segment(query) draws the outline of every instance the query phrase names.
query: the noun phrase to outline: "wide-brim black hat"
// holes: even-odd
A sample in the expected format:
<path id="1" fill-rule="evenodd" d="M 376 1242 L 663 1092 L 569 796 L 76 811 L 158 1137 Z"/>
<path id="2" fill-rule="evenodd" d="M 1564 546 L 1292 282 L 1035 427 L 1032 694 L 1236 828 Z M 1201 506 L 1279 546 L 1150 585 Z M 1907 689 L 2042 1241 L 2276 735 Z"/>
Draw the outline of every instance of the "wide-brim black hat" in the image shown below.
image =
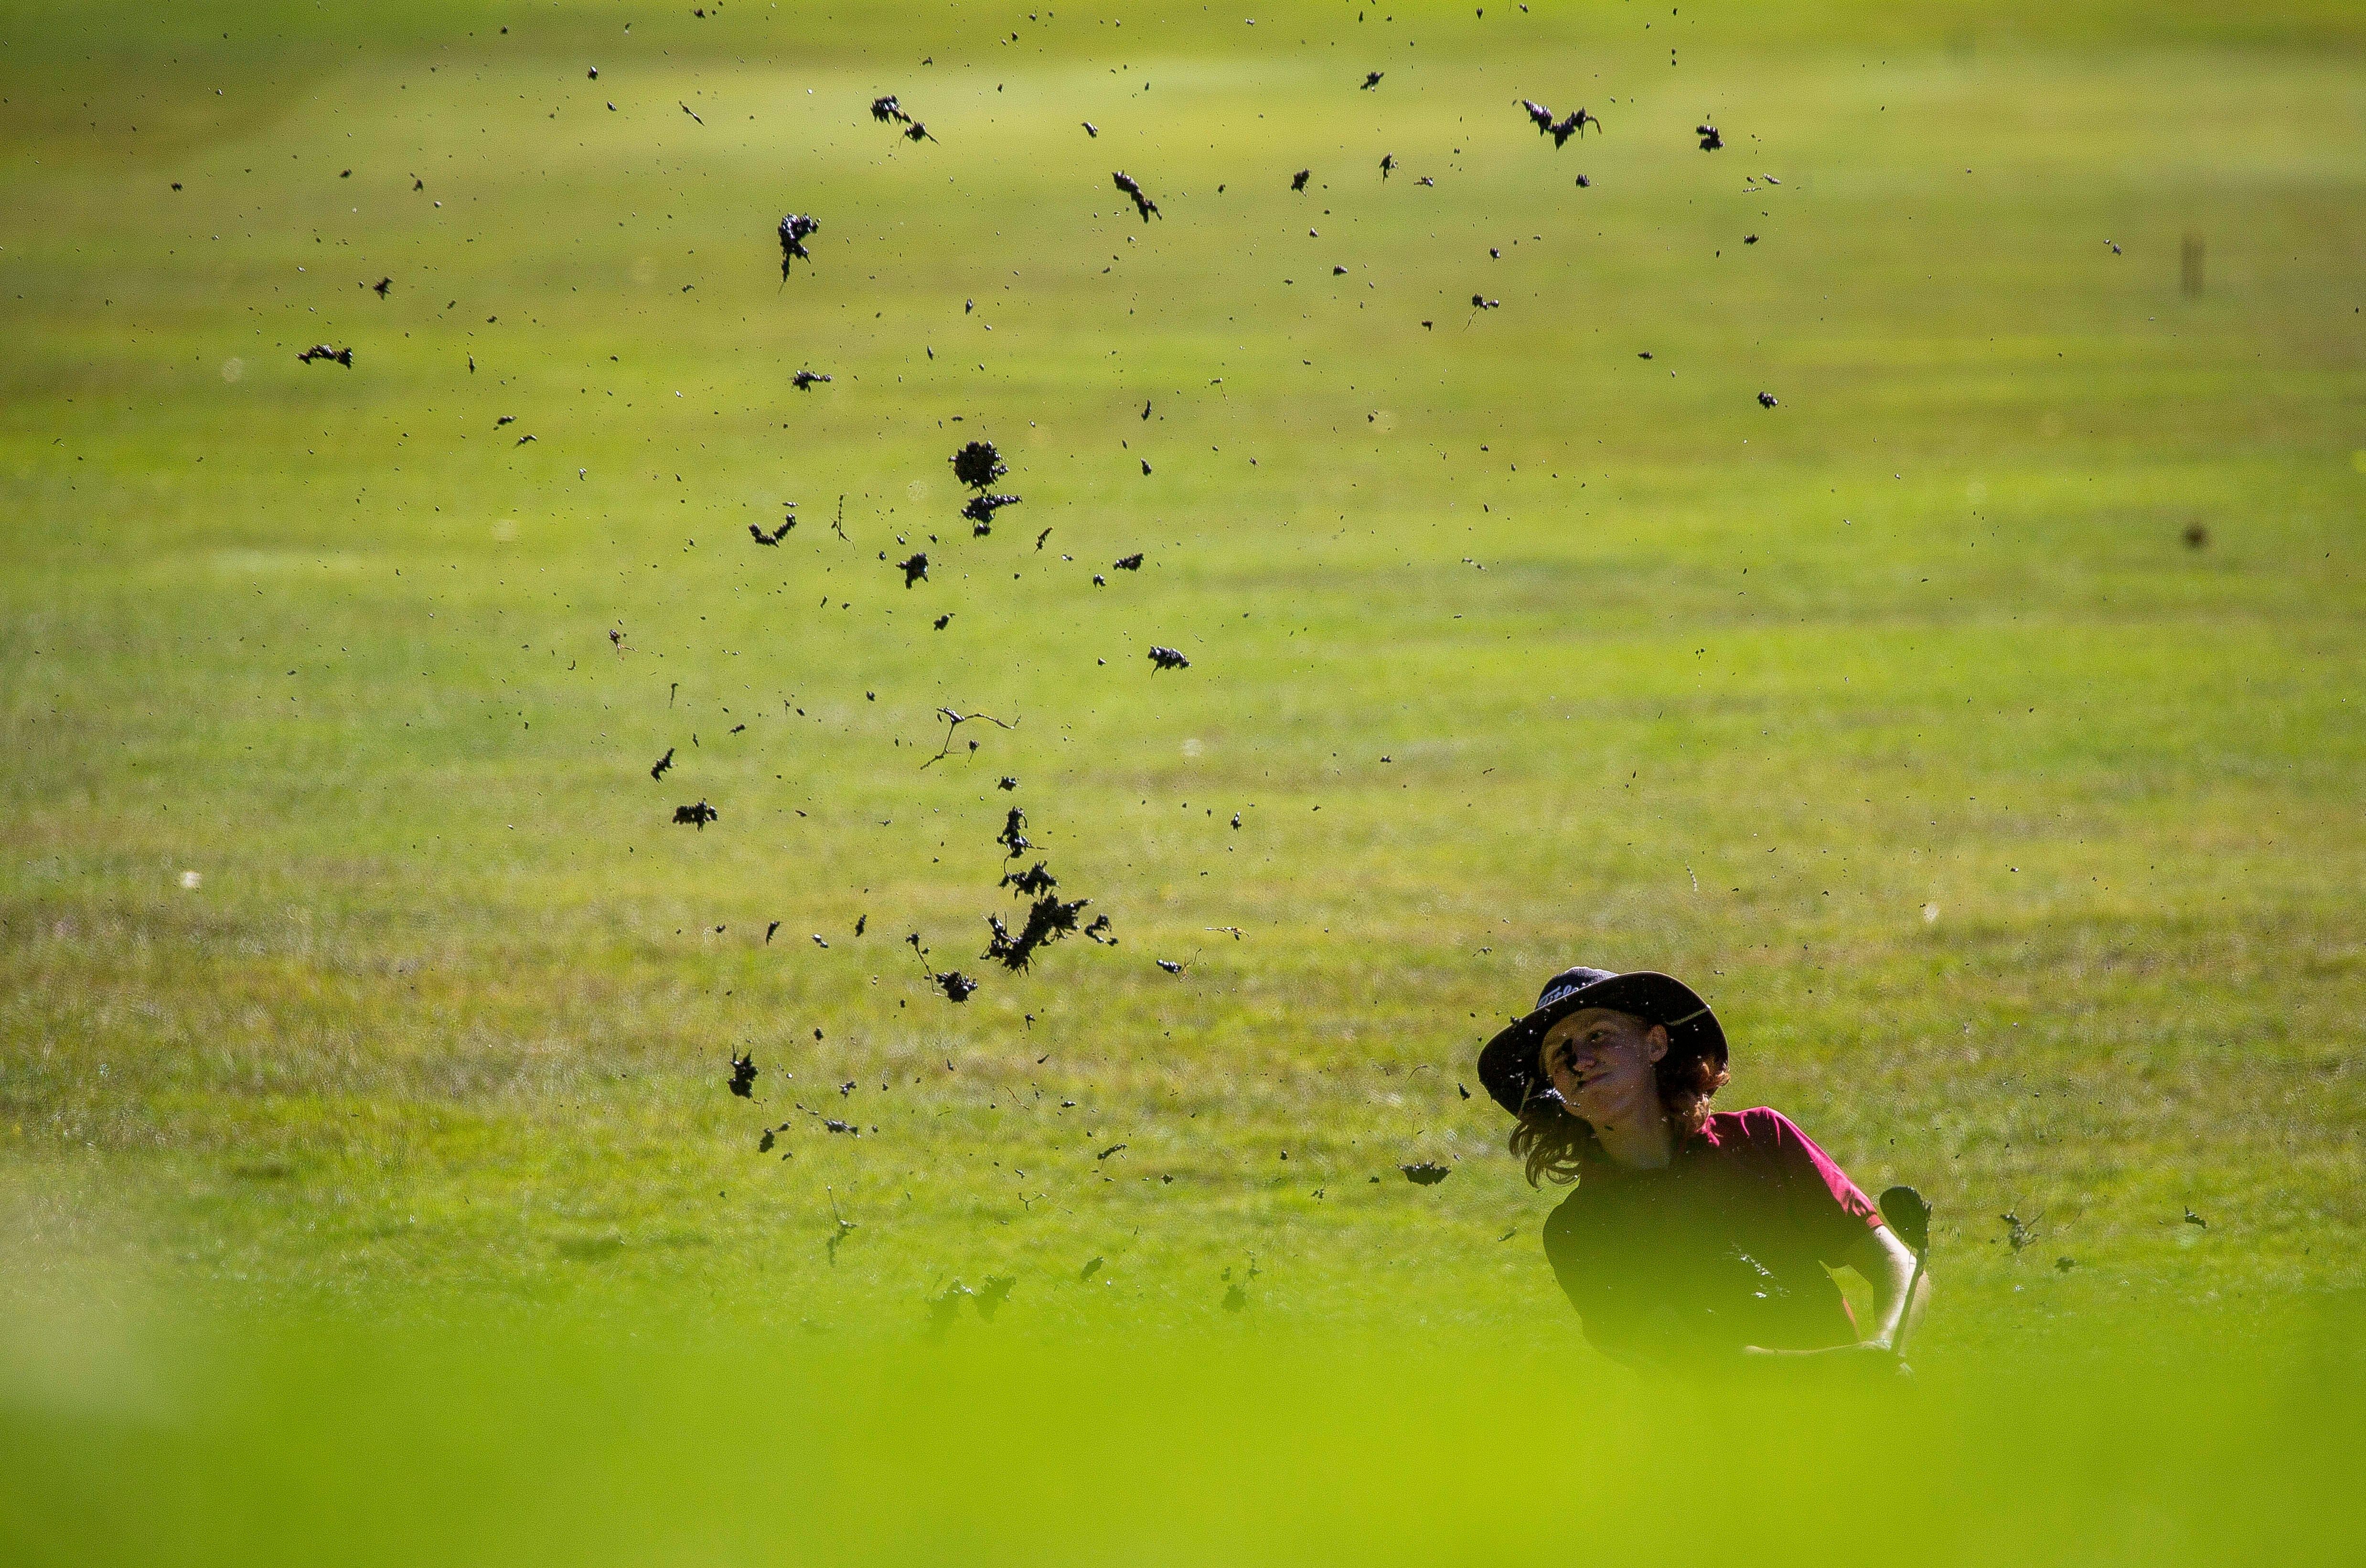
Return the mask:
<path id="1" fill-rule="evenodd" d="M 1723 1067 L 1729 1055 L 1722 1029 L 1707 1003 L 1688 987 L 1671 976 L 1654 972 L 1617 973 L 1578 965 L 1560 972 L 1546 983 L 1534 1010 L 1497 1033 L 1481 1052 L 1476 1070 L 1492 1099 L 1515 1116 L 1543 1084 L 1538 1055 L 1543 1036 L 1559 1020 L 1585 1008 L 1609 1009 L 1665 1027 L 1669 1034 L 1671 1057 L 1706 1058 Z"/>

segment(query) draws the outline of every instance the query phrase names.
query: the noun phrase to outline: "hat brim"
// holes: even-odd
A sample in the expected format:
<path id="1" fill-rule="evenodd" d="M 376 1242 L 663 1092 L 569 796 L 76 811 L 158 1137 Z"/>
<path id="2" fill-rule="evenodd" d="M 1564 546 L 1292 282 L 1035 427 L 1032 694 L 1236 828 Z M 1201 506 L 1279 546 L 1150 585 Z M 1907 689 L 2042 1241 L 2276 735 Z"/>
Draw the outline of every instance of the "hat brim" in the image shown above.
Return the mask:
<path id="1" fill-rule="evenodd" d="M 1537 1055 L 1544 1034 L 1561 1019 L 1588 1007 L 1620 1011 L 1668 1029 L 1672 1051 L 1725 1065 L 1729 1055 L 1722 1029 L 1707 1003 L 1681 981 L 1653 971 L 1616 975 L 1583 987 L 1513 1022 L 1491 1039 L 1479 1056 L 1477 1071 L 1492 1099 L 1516 1116 L 1534 1091 L 1539 1070 Z"/>

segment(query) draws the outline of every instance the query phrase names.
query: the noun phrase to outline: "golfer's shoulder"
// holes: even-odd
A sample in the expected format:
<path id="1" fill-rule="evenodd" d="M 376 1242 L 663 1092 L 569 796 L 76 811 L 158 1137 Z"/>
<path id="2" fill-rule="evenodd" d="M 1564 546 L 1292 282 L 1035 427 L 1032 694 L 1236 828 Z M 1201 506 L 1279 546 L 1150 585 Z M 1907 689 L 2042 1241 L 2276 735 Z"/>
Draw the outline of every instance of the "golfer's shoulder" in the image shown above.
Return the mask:
<path id="1" fill-rule="evenodd" d="M 1798 1149 L 1808 1142 L 1799 1127 L 1781 1112 L 1770 1107 L 1761 1106 L 1740 1111 L 1711 1113 L 1704 1129 L 1708 1141 L 1729 1156 L 1771 1156 Z"/>
<path id="2" fill-rule="evenodd" d="M 1771 1107 L 1758 1106 L 1741 1111 L 1714 1112 L 1708 1118 L 1707 1130 L 1722 1141 L 1729 1137 L 1747 1141 L 1779 1140 L 1803 1136 L 1798 1126 L 1786 1116 Z"/>

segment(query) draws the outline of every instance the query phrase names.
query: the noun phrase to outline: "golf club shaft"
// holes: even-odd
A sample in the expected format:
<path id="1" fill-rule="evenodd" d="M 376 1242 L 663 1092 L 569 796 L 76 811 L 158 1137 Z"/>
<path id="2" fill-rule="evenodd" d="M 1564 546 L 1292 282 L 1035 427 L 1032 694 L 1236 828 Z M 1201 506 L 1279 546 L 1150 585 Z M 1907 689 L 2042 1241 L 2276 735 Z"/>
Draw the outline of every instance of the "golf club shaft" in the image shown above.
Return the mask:
<path id="1" fill-rule="evenodd" d="M 1927 1257 L 1927 1247 L 1916 1250 L 1915 1263 L 1904 1298 L 1892 1347 L 1894 1352 L 1901 1361 L 1905 1355 L 1909 1333 L 1911 1326 L 1915 1295 L 1924 1272 Z"/>

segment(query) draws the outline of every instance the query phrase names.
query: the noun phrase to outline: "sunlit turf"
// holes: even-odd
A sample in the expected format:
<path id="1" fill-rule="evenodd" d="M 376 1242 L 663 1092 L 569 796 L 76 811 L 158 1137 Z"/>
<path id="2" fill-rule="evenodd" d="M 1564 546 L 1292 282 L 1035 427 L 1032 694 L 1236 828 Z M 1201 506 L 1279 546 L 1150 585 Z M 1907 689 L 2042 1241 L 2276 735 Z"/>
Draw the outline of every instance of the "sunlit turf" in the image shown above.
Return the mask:
<path id="1" fill-rule="evenodd" d="M 1037 53 L 960 33 L 925 65 L 874 17 L 781 43 L 669 17 L 503 40 L 484 17 L 387 39 L 345 65 L 232 41 L 118 81 L 86 135 L 54 82 L 6 148 L 0 240 L 0 1148 L 35 1235 L 127 1235 L 159 1288 L 272 1303 L 706 1300 L 753 1324 L 913 1323 L 952 1280 L 1014 1273 L 1013 1321 L 1221 1321 L 1225 1271 L 1255 1267 L 1257 1319 L 1437 1323 L 1573 1348 L 1495 1111 L 1460 1093 L 1477 1042 L 1565 962 L 1673 969 L 1711 995 L 1738 1046 L 1729 1103 L 1786 1110 L 1870 1186 L 1911 1179 L 1940 1204 L 1932 1356 L 2214 1292 L 2229 1309 L 2357 1283 L 2360 675 L 2361 81 L 2349 53 L 1795 38 L 1752 47 L 1690 31 L 1675 73 L 1637 20 L 1392 39 L 1382 90 L 1358 92 L 1372 30 L 1313 9 L 1144 51 L 1065 31 Z M 1011 803 L 1066 893 L 1113 917 L 1121 946 L 1067 942 L 954 1009 L 902 939 L 976 975 Z M 998 441 L 1024 501 L 973 541 L 945 457 L 973 435 Z M 1606 122 L 1556 153 L 1515 107 L 1527 95 Z M 821 217 L 812 264 L 782 281 L 771 229 L 786 209 Z M 938 140 L 907 145 L 864 109 L 895 90 Z M 733 1049 L 760 1061 L 757 1104 L 724 1092 Z M 941 705 L 987 713 L 940 763 Z M 775 552 L 746 537 L 794 499 L 801 523 Z M 2035 1253 L 2007 1249 L 2003 1211 L 2043 1215 Z M 1108 181 L 1133 173 L 1165 214 L 1143 222 Z M 2205 243 L 2201 296 L 2180 292 L 2185 235 Z M 295 362 L 311 342 L 355 347 L 354 369 Z M 1396 1175 L 1421 1157 L 1457 1165 L 1436 1189 Z"/>

